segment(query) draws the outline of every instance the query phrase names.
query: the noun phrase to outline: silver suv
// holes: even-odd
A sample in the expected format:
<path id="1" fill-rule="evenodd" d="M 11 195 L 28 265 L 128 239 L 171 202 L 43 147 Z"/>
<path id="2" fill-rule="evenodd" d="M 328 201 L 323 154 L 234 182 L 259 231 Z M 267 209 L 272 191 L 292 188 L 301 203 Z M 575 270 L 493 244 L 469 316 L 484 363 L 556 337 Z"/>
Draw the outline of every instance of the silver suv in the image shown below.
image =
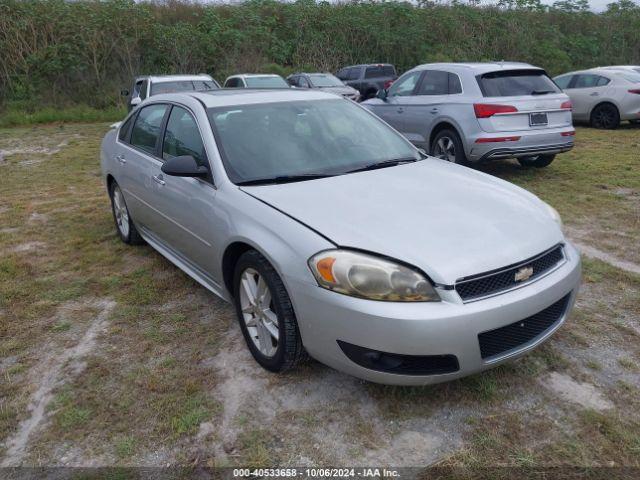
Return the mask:
<path id="1" fill-rule="evenodd" d="M 495 63 L 446 63 L 421 65 L 405 73 L 387 90 L 379 91 L 377 97 L 362 104 L 382 118 L 417 146 L 437 157 L 460 164 L 472 164 L 495 159 L 515 157 L 524 166 L 545 167 L 551 163 L 557 153 L 565 152 L 573 148 L 575 131 L 572 124 L 571 101 L 547 75 L 544 70 L 524 63 L 499 62 Z"/>

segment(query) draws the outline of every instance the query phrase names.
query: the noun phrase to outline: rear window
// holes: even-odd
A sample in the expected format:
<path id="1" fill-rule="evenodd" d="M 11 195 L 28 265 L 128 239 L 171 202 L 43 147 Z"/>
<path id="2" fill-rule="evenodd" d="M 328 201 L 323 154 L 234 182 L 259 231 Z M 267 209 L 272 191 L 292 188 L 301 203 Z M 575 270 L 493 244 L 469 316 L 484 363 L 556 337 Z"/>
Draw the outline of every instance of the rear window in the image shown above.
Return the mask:
<path id="1" fill-rule="evenodd" d="M 542 70 L 509 70 L 507 71 L 502 71 L 486 73 L 477 77 L 478 83 L 482 92 L 484 97 L 501 97 L 531 95 L 535 95 L 561 92 L 556 85 Z"/>
<path id="2" fill-rule="evenodd" d="M 394 67 L 390 65 L 381 65 L 377 66 L 367 67 L 365 74 L 365 78 L 391 77 L 395 76 L 396 73 Z"/>
<path id="3" fill-rule="evenodd" d="M 271 77 L 248 77 L 244 80 L 249 88 L 290 88 L 286 81 L 282 78 L 278 76 Z"/>

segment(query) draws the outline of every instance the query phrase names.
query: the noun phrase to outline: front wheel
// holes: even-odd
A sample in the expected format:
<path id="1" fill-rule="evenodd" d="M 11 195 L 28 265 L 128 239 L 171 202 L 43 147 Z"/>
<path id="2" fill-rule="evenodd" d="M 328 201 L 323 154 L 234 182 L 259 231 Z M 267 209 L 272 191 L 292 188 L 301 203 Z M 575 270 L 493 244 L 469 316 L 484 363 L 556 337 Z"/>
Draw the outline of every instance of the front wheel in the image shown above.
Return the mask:
<path id="1" fill-rule="evenodd" d="M 617 129 L 620 124 L 620 116 L 617 108 L 613 104 L 605 103 L 597 106 L 593 111 L 591 115 L 591 123 L 592 127 L 600 129 Z"/>
<path id="2" fill-rule="evenodd" d="M 555 155 L 539 155 L 535 156 L 527 157 L 522 157 L 517 159 L 521 166 L 526 167 L 531 167 L 542 168 L 547 166 L 551 164 L 555 158 Z"/>
<path id="3" fill-rule="evenodd" d="M 250 250 L 241 256 L 235 268 L 234 283 L 234 301 L 237 315 L 244 338 L 253 357 L 263 368 L 275 372 L 281 372 L 291 369 L 306 357 L 292 304 L 281 278 L 270 263 L 261 254 L 254 250 Z"/>
<path id="4" fill-rule="evenodd" d="M 458 134 L 452 130 L 445 129 L 439 132 L 435 137 L 431 145 L 431 155 L 437 158 L 451 162 L 463 165 L 467 164 L 467 161 L 462 142 Z"/>

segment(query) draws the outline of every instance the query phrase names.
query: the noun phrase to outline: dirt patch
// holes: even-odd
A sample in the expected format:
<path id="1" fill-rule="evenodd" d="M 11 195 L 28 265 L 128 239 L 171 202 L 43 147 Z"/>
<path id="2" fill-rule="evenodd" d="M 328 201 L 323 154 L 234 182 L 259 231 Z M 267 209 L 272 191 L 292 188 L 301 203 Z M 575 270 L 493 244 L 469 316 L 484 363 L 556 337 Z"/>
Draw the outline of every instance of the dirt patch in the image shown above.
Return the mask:
<path id="1" fill-rule="evenodd" d="M 596 248 L 582 243 L 575 242 L 576 247 L 585 255 L 591 258 L 597 259 L 623 270 L 640 275 L 640 265 L 632 262 L 623 260 Z"/>
<path id="2" fill-rule="evenodd" d="M 296 452 L 295 458 L 289 456 L 284 460 L 290 464 L 320 465 L 360 464 L 409 465 L 427 465 L 459 446 L 467 408 L 461 407 L 452 415 L 446 403 L 423 417 L 391 420 L 385 415 L 384 404 L 372 394 L 368 383 L 313 362 L 285 375 L 272 375 L 265 371 L 253 360 L 237 325 L 232 325 L 218 355 L 208 361 L 220 379 L 213 393 L 223 406 L 222 420 L 216 427 L 209 422 L 201 423 L 197 438 L 209 438 L 217 460 L 227 462 L 242 449 L 241 440 L 249 432 L 265 428 L 275 436 L 273 443 L 282 445 L 277 451 Z"/>
<path id="3" fill-rule="evenodd" d="M 52 391 L 65 381 L 64 370 L 68 367 L 73 374 L 77 374 L 84 368 L 83 357 L 94 349 L 97 335 L 102 331 L 115 303 L 110 300 L 101 300 L 93 302 L 94 306 L 99 309 L 99 313 L 92 321 L 85 333 L 74 347 L 45 356 L 36 370 L 39 374 L 32 380 L 38 383 L 38 389 L 33 393 L 28 406 L 29 416 L 19 424 L 17 431 L 6 441 L 7 450 L 0 466 L 5 467 L 20 465 L 26 451 L 30 436 L 40 425 L 45 417 L 46 408 L 52 399 Z"/>
<path id="4" fill-rule="evenodd" d="M 17 245 L 10 250 L 17 253 L 22 252 L 27 252 L 36 250 L 41 249 L 46 247 L 45 243 L 37 241 L 33 241 L 31 242 L 27 242 Z"/>
<path id="5" fill-rule="evenodd" d="M 556 372 L 552 372 L 539 380 L 542 385 L 557 394 L 564 400 L 580 405 L 585 408 L 600 411 L 610 409 L 614 407 L 613 403 L 608 399 L 593 385 L 587 383 L 577 382 L 567 375 Z"/>
<path id="6" fill-rule="evenodd" d="M 63 148 L 67 147 L 72 139 L 82 138 L 82 135 L 74 134 L 59 133 L 48 136 L 39 136 L 30 139 L 30 144 L 17 142 L 9 148 L 0 148 L 0 165 L 6 165 L 8 157 L 15 156 L 26 157 L 28 158 L 17 163 L 22 166 L 29 166 L 36 165 L 43 162 L 48 158 L 60 152 Z"/>

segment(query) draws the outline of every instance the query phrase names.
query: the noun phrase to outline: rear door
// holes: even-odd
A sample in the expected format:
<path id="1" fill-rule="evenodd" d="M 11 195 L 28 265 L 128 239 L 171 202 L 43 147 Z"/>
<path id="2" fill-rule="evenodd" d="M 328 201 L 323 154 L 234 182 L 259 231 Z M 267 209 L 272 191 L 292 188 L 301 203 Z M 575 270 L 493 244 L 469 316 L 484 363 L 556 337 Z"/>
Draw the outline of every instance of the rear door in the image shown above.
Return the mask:
<path id="1" fill-rule="evenodd" d="M 573 78 L 566 90 L 570 96 L 573 103 L 573 107 L 574 115 L 580 119 L 588 119 L 591 109 L 605 96 L 610 84 L 610 80 L 600 75 L 594 74 L 576 74 Z"/>
<path id="2" fill-rule="evenodd" d="M 158 175 L 161 163 L 158 153 L 160 134 L 168 108 L 168 104 L 152 104 L 141 108 L 135 119 L 130 132 L 128 143 L 122 143 L 122 149 L 119 160 L 120 165 L 117 180 L 123 191 L 127 205 L 137 225 L 152 232 L 157 231 L 162 220 L 160 213 L 155 205 L 155 185 L 154 176 Z"/>
<path id="3" fill-rule="evenodd" d="M 453 95 L 462 93 L 459 77 L 455 74 L 439 70 L 426 70 L 423 74 L 413 95 L 406 98 L 403 117 L 405 125 L 404 135 L 412 142 L 428 150 L 428 134 L 431 130 L 435 121 L 439 119 Z"/>
<path id="4" fill-rule="evenodd" d="M 546 129 L 567 127 L 572 124 L 571 111 L 565 103 L 569 99 L 546 74 L 542 69 L 514 69 L 484 73 L 476 77 L 484 98 L 476 107 L 476 116 L 483 131 L 490 132 L 508 132 L 535 129 Z"/>

